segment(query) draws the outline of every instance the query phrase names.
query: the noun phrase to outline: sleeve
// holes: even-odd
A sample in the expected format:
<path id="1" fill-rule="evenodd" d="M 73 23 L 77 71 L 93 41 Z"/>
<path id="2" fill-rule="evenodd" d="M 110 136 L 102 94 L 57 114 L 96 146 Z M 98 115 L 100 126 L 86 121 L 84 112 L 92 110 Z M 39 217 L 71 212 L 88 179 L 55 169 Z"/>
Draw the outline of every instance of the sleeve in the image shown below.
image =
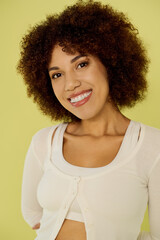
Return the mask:
<path id="1" fill-rule="evenodd" d="M 149 195 L 148 206 L 149 220 L 150 228 L 150 232 L 141 232 L 137 240 L 160 240 L 160 157 L 159 157 L 152 168 L 150 172 L 150 175 L 148 185 L 148 191 Z"/>
<path id="2" fill-rule="evenodd" d="M 35 153 L 33 143 L 33 137 L 27 153 L 26 156 L 24 166 L 22 184 L 21 204 L 22 215 L 23 215 L 25 221 L 32 227 L 36 225 L 40 220 L 42 216 L 42 209 L 37 200 L 37 187 L 40 180 L 43 174 L 43 167 Z"/>

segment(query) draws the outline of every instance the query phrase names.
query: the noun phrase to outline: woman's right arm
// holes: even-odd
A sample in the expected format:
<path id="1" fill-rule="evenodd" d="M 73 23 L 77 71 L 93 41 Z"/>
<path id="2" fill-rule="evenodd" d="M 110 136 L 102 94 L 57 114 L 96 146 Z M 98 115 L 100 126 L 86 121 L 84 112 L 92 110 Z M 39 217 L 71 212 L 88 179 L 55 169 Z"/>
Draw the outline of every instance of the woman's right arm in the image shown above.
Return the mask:
<path id="1" fill-rule="evenodd" d="M 42 165 L 40 161 L 35 152 L 34 148 L 33 137 L 32 140 L 26 155 L 24 167 L 22 185 L 21 206 L 22 214 L 23 216 L 25 221 L 34 229 L 38 229 L 40 225 L 39 223 L 42 216 L 42 208 L 39 204 L 37 200 L 37 188 L 40 180 L 43 174 L 43 170 Z"/>

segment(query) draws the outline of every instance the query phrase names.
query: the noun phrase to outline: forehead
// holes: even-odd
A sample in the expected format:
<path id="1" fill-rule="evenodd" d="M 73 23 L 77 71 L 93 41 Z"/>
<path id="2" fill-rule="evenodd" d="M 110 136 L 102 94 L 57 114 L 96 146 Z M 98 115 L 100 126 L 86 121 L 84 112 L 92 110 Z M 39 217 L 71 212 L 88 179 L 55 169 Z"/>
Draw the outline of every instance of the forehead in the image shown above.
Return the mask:
<path id="1" fill-rule="evenodd" d="M 51 61 L 50 59 L 49 67 L 54 64 L 58 65 L 63 63 L 64 64 L 70 62 L 72 63 L 73 62 L 79 58 L 81 55 L 81 57 L 84 56 L 90 56 L 88 55 L 92 56 L 89 54 L 81 54 L 77 51 L 76 51 L 73 53 L 72 54 L 67 52 L 62 49 L 64 48 L 58 45 L 56 45 L 53 49 L 51 55 Z"/>
<path id="2" fill-rule="evenodd" d="M 52 70 L 58 69 L 62 67 L 67 66 L 71 64 L 82 57 L 83 57 L 87 56 L 90 60 L 92 63 L 93 64 L 97 64 L 95 65 L 99 68 L 103 68 L 105 67 L 101 65 L 103 65 L 99 58 L 96 56 L 88 53 L 84 54 L 82 54 L 77 51 L 76 50 L 73 54 L 63 51 L 63 47 L 59 46 L 60 45 L 55 45 L 55 46 L 52 51 L 51 59 L 48 65 L 48 69 L 52 69 Z"/>

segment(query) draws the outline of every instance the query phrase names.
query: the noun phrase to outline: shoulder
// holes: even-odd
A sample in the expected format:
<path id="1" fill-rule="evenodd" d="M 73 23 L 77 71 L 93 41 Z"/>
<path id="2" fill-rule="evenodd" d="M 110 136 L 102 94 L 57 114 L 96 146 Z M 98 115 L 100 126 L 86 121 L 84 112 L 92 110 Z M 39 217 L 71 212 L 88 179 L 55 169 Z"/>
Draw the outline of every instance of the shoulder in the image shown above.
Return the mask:
<path id="1" fill-rule="evenodd" d="M 46 154 L 48 150 L 48 147 L 51 141 L 52 136 L 54 133 L 56 128 L 61 124 L 63 123 L 60 123 L 58 124 L 44 128 L 41 129 L 36 132 L 32 137 L 32 143 L 35 153 L 40 156 L 41 154 L 41 156 Z"/>
<path id="2" fill-rule="evenodd" d="M 158 163 L 160 163 L 160 129 L 143 124 L 142 123 L 142 127 L 144 128 L 144 139 L 143 144 L 144 142 L 143 156 L 145 156 L 145 164 L 147 161 L 146 167 L 147 165 L 148 171 L 148 176 L 150 177 L 153 170 L 154 169 L 156 169 Z M 158 171 L 157 174 L 158 176 Z M 143 165 L 144 167 L 144 164 Z"/>
<path id="3" fill-rule="evenodd" d="M 144 136 L 142 136 L 146 145 L 146 147 L 148 147 L 154 151 L 155 150 L 159 152 L 160 152 L 160 129 L 146 125 L 141 123 L 142 135 Z"/>
<path id="4" fill-rule="evenodd" d="M 135 153 L 135 162 L 133 161 L 134 164 L 136 164 L 136 170 L 139 172 L 136 172 L 148 180 L 149 175 L 150 177 L 151 170 L 160 159 L 160 130 L 157 128 L 138 122 L 140 125 L 140 131 L 139 140 L 138 140 L 136 149 L 134 153 Z"/>
<path id="5" fill-rule="evenodd" d="M 152 138 L 160 139 L 160 129 L 150 126 L 146 125 L 142 123 L 141 124 L 141 125 L 144 130 L 146 135 L 151 137 Z"/>
<path id="6" fill-rule="evenodd" d="M 32 149 L 37 158 L 42 166 L 43 166 L 45 160 L 48 155 L 51 144 L 52 136 L 54 135 L 55 129 L 60 125 L 64 123 L 60 123 L 47 127 L 43 128 L 37 131 L 32 137 L 31 146 L 32 144 Z"/>
<path id="7" fill-rule="evenodd" d="M 61 124 L 55 124 L 57 125 L 53 125 L 48 127 L 43 128 L 39 130 L 34 134 L 32 138 L 34 142 L 40 140 L 46 139 L 50 134 L 54 132 L 54 130 Z"/>

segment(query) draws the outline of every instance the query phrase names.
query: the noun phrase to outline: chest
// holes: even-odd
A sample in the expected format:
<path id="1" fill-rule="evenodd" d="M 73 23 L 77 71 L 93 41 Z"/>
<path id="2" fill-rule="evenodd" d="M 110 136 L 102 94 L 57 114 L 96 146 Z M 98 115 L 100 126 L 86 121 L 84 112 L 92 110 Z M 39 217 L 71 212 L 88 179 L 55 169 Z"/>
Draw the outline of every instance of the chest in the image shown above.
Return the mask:
<path id="1" fill-rule="evenodd" d="M 105 137 L 98 139 L 90 139 L 87 137 L 79 138 L 76 137 L 71 139 L 65 138 L 64 137 L 63 146 L 63 155 L 66 161 L 73 165 L 83 167 L 88 167 L 92 168 L 97 167 L 101 167 L 106 165 L 112 162 L 118 153 L 119 150 L 122 143 L 123 137 L 121 136 L 114 137 L 112 136 L 108 136 L 110 137 Z"/>

